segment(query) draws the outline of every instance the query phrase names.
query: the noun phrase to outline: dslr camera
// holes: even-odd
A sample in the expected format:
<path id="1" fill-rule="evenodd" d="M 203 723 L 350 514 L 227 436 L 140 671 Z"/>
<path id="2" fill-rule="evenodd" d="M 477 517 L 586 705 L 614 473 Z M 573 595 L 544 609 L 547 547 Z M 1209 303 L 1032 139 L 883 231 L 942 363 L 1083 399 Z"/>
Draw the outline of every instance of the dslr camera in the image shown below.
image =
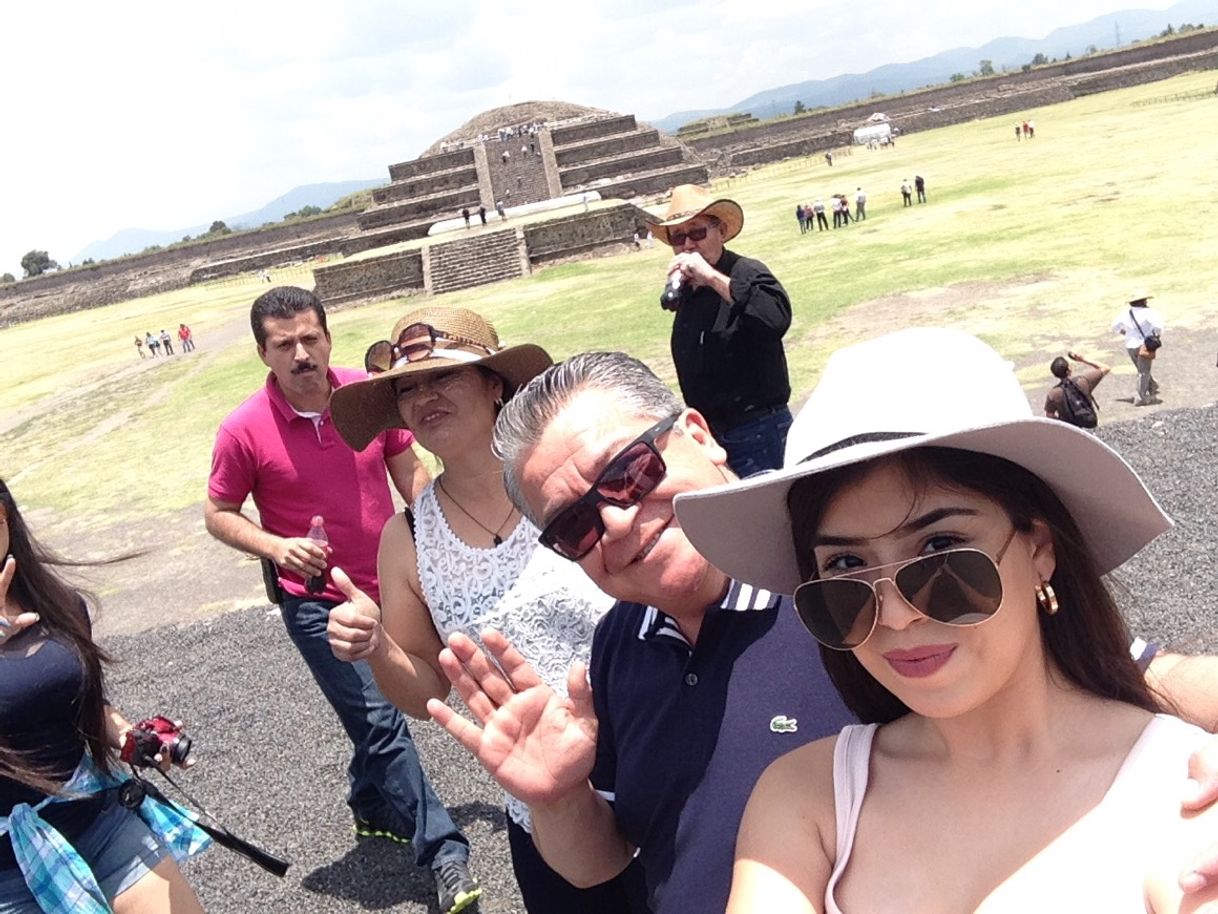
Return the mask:
<path id="1" fill-rule="evenodd" d="M 156 765 L 155 758 L 158 754 L 178 765 L 185 763 L 192 746 L 192 739 L 172 720 L 160 715 L 138 722 L 126 735 L 119 755 L 123 762 L 138 767 L 152 767 Z"/>

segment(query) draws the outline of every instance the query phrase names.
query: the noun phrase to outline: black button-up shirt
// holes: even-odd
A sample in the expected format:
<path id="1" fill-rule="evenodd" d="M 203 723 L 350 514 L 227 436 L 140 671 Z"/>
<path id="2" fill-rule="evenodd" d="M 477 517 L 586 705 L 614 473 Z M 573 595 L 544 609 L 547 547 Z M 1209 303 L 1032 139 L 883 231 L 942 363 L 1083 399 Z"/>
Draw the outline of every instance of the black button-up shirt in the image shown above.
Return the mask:
<path id="1" fill-rule="evenodd" d="M 675 314 L 671 339 L 672 355 L 684 401 L 721 430 L 740 424 L 755 410 L 787 405 L 790 395 L 790 385 L 782 338 L 790 326 L 792 311 L 786 291 L 763 263 L 725 249 L 714 268 L 730 279 L 731 302 L 725 301 L 710 287 L 697 288 Z"/>

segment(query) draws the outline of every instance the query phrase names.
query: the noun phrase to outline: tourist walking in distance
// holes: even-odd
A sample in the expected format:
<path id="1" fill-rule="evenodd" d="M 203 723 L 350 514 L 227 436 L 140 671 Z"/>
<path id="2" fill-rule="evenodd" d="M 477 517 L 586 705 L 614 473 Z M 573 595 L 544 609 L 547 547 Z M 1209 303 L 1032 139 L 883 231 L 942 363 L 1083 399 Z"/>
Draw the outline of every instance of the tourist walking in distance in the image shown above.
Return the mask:
<path id="1" fill-rule="evenodd" d="M 1137 385 L 1133 400 L 1133 406 L 1151 405 L 1158 402 L 1159 385 L 1152 375 L 1153 364 L 1161 345 L 1161 336 L 1164 326 L 1162 317 L 1156 310 L 1148 305 L 1150 295 L 1140 295 L 1128 302 L 1128 306 L 1117 315 L 1113 323 L 1113 331 L 1123 335 L 1127 354 L 1137 370 Z"/>

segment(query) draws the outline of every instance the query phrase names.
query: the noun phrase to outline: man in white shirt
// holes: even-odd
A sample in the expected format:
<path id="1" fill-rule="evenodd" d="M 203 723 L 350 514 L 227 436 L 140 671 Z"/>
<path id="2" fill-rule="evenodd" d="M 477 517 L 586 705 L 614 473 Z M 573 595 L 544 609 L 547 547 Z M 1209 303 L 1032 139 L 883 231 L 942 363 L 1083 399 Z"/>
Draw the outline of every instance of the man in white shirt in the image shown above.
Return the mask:
<path id="1" fill-rule="evenodd" d="M 1150 295 L 1142 295 L 1128 301 L 1128 307 L 1113 321 L 1113 331 L 1124 335 L 1126 350 L 1138 373 L 1138 383 L 1133 402 L 1133 406 L 1143 406 L 1158 403 L 1159 386 L 1152 376 L 1153 361 L 1157 354 L 1164 325 L 1162 318 L 1156 310 L 1147 305 Z"/>

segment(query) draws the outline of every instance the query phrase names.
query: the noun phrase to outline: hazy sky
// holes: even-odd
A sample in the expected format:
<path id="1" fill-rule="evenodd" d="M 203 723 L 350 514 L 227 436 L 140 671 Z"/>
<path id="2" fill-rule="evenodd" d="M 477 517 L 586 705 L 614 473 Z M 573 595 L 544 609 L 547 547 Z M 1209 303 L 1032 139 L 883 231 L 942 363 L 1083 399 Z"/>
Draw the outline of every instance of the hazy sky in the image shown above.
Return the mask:
<path id="1" fill-rule="evenodd" d="M 20 276 L 19 259 L 33 247 L 64 263 L 85 245 L 127 227 L 172 230 L 255 209 L 298 184 L 387 176 L 386 165 L 416 156 L 432 142 L 485 108 L 532 99 L 558 99 L 656 118 L 679 110 L 725 106 L 766 88 L 909 60 L 1007 35 L 1034 37 L 1123 8 L 1168 8 L 1172 0 L 952 0 L 847 2 L 843 0 L 577 0 L 565 3 L 500 0 L 372 0 L 271 2 L 216 0 L 201 4 L 13 2 L 0 15 L 0 106 L 5 128 L 0 146 L 0 271 Z"/>

